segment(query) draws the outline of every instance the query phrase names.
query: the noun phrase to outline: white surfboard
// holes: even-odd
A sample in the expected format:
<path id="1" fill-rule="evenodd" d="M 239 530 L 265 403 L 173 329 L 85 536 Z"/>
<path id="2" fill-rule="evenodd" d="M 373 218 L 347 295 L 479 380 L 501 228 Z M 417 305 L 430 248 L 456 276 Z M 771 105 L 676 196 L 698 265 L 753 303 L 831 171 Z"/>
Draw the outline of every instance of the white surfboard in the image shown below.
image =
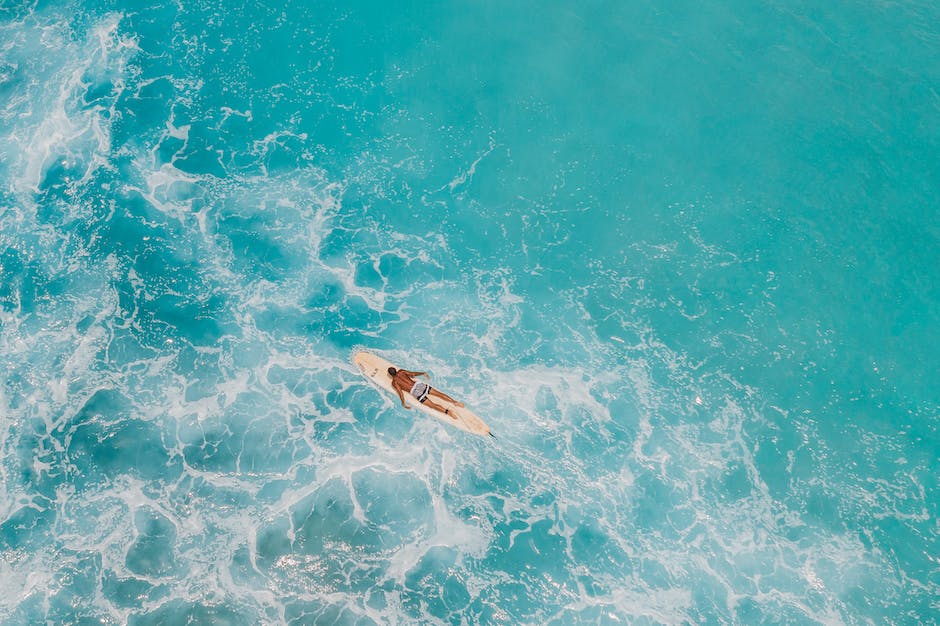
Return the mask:
<path id="1" fill-rule="evenodd" d="M 492 435 L 488 426 L 483 420 L 465 407 L 459 407 L 448 401 L 435 397 L 432 401 L 447 408 L 450 414 L 445 414 L 421 403 L 408 393 L 404 393 L 405 401 L 412 407 L 449 425 L 480 436 Z M 391 378 L 387 371 L 389 367 L 401 368 L 382 358 L 369 352 L 360 351 L 353 354 L 352 361 L 373 384 L 397 398 L 397 393 L 391 383 Z"/>

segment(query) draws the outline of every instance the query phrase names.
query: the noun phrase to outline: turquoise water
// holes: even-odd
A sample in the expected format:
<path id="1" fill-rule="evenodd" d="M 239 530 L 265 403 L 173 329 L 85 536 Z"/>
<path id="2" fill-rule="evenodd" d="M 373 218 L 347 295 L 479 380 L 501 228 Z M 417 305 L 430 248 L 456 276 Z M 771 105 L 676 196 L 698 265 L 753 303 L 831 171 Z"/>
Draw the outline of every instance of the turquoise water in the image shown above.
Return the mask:
<path id="1" fill-rule="evenodd" d="M 935 379 L 940 368 L 940 8 L 933 2 L 858 3 L 752 2 L 267 2 L 24 2 L 0 2 L 0 621 L 12 624 L 377 624 L 936 623 L 940 618 L 940 397 Z M 411 369 L 424 369 L 487 420 L 499 439 L 475 438 L 403 410 L 368 384 L 348 361 L 363 346 Z"/>

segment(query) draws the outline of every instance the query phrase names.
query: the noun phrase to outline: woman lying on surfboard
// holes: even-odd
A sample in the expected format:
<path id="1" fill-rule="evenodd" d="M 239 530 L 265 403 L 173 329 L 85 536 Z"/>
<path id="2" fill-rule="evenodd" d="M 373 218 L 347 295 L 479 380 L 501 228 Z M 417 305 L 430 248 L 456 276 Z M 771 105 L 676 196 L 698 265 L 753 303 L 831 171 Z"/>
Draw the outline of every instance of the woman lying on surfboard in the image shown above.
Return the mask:
<path id="1" fill-rule="evenodd" d="M 453 403 L 458 407 L 464 407 L 463 403 L 457 401 L 445 394 L 433 388 L 427 383 L 423 381 L 416 381 L 414 377 L 421 376 L 430 377 L 424 372 L 416 372 L 390 367 L 387 370 L 392 379 L 392 387 L 398 394 L 404 408 L 410 410 L 409 406 L 405 403 L 404 393 L 408 393 L 421 403 L 452 417 L 452 419 L 457 419 L 448 409 L 432 401 L 429 397 L 433 396 Z"/>

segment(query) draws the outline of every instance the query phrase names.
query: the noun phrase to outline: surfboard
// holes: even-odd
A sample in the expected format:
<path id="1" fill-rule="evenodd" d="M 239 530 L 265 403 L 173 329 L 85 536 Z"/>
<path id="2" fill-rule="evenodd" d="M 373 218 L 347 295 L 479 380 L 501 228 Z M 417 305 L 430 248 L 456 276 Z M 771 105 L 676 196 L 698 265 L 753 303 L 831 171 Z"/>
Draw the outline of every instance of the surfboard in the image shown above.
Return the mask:
<path id="1" fill-rule="evenodd" d="M 435 418 L 448 425 L 479 436 L 493 436 L 488 425 L 481 418 L 465 407 L 458 407 L 451 402 L 436 397 L 432 400 L 450 411 L 448 415 L 423 404 L 406 392 L 404 393 L 405 401 L 413 408 Z M 398 395 L 391 383 L 391 377 L 387 371 L 390 366 L 402 369 L 390 362 L 374 354 L 364 351 L 360 351 L 353 354 L 352 361 L 359 369 L 361 373 L 375 385 L 381 389 L 391 394 L 397 399 Z"/>

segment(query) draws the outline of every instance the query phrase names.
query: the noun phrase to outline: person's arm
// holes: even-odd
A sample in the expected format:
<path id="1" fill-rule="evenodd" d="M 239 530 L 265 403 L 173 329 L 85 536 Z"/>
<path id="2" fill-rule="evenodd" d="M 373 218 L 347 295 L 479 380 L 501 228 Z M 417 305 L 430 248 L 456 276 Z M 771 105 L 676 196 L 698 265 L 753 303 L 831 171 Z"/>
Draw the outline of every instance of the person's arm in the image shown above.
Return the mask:
<path id="1" fill-rule="evenodd" d="M 429 375 L 425 372 L 421 372 L 409 371 L 404 371 L 409 375 L 413 377 L 420 376 L 424 376 L 429 379 Z"/>
<path id="2" fill-rule="evenodd" d="M 399 397 L 403 407 L 408 411 L 412 408 L 406 404 L 402 389 L 398 385 L 393 383 L 393 387 L 397 393 Z"/>

